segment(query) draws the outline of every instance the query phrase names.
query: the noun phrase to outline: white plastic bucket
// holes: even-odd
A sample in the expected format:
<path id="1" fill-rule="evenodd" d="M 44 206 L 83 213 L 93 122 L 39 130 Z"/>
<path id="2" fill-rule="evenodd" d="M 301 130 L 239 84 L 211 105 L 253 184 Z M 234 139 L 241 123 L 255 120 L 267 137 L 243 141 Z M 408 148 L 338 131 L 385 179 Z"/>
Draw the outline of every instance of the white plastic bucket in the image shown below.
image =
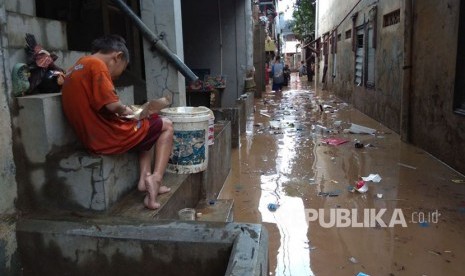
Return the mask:
<path id="1" fill-rule="evenodd" d="M 210 110 L 205 107 L 174 107 L 162 109 L 160 114 L 168 118 L 173 122 L 174 134 L 173 149 L 168 163 L 167 170 L 169 172 L 181 174 L 189 174 L 203 171 L 207 168 L 208 162 L 208 139 Z"/>

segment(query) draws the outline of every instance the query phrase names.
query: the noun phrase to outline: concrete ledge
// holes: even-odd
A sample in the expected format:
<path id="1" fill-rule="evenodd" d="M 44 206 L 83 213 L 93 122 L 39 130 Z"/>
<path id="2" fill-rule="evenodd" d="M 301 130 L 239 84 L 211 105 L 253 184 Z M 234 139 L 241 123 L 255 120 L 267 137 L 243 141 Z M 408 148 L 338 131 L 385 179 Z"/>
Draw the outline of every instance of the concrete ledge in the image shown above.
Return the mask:
<path id="1" fill-rule="evenodd" d="M 216 199 L 218 196 L 231 169 L 231 123 L 228 121 L 220 121 L 215 124 L 215 139 L 214 144 L 209 147 L 209 160 L 207 169 L 203 172 L 202 187 L 202 192 L 203 198 L 210 199 Z"/>
<path id="2" fill-rule="evenodd" d="M 118 217 L 144 219 L 150 220 L 157 219 L 178 219 L 178 210 L 185 208 L 191 208 L 195 206 L 200 199 L 201 183 L 201 173 L 195 174 L 176 174 L 166 173 L 163 180 L 164 184 L 171 188 L 171 192 L 164 194 L 158 196 L 157 200 L 161 205 L 160 209 L 150 210 L 144 207 L 143 202 L 145 194 L 137 190 L 133 191 L 116 205 L 112 209 L 110 213 L 111 217 Z"/>
<path id="3" fill-rule="evenodd" d="M 214 108 L 210 109 L 214 112 L 215 120 L 216 124 L 217 123 L 221 121 L 229 121 L 231 124 L 231 146 L 236 149 L 239 145 L 240 139 L 240 128 L 241 120 L 240 113 L 241 109 L 236 107 L 234 108 Z"/>
<path id="4" fill-rule="evenodd" d="M 26 33 L 30 33 L 34 35 L 38 43 L 48 50 L 68 50 L 66 30 L 66 24 L 63 22 L 35 17 L 28 15 L 20 14 L 13 12 L 7 12 L 7 22 L 8 48 L 23 48 L 25 44 L 25 37 Z"/>
<path id="5" fill-rule="evenodd" d="M 136 185 L 138 178 L 138 157 L 134 154 L 103 156 L 93 155 L 84 150 L 77 140 L 62 111 L 61 94 L 42 94 L 18 98 L 19 111 L 16 134 L 15 149 L 15 159 L 17 167 L 18 196 L 18 207 L 22 209 L 52 208 L 75 210 L 106 211 L 120 198 Z M 132 87 L 120 88 L 118 92 L 130 102 L 133 97 Z"/>
<path id="6" fill-rule="evenodd" d="M 14 12 L 31 16 L 35 16 L 35 12 L 36 8 L 35 1 L 27 0 L 6 0 L 5 3 L 5 9 L 10 12 Z"/>
<path id="7" fill-rule="evenodd" d="M 255 224 L 191 222 L 179 221 L 163 221 L 151 222 L 136 220 L 128 222 L 111 218 L 111 220 L 95 220 L 90 219 L 69 221 L 25 220 L 18 222 L 17 229 L 18 248 L 22 263 L 23 275 L 64 275 L 72 271 L 74 275 L 213 275 L 239 275 L 268 276 L 268 233 L 262 225 Z"/>

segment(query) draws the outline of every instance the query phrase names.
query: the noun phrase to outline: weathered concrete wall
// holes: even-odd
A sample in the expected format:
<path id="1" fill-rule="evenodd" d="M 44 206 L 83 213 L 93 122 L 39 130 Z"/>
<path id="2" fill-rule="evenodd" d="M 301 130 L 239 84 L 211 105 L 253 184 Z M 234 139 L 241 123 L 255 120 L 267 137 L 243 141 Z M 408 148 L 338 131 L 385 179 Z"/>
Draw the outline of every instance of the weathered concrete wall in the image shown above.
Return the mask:
<path id="1" fill-rule="evenodd" d="M 10 106 L 9 102 L 10 98 L 11 85 L 8 83 L 9 75 L 8 51 L 7 20 L 4 0 L 0 0 L 0 66 L 1 70 L 0 77 L 0 151 L 0 225 L 0 275 L 14 275 L 19 272 L 15 264 L 17 247 L 15 233 L 16 226 L 14 217 L 15 207 L 15 203 L 17 196 L 17 185 L 15 177 L 16 171 L 12 147 L 13 143 L 12 130 L 11 126 L 12 122 Z"/>
<path id="2" fill-rule="evenodd" d="M 183 39 L 182 34 L 181 5 L 180 0 L 172 0 L 168 1 L 162 0 L 150 0 L 146 1 L 140 1 L 141 17 L 143 21 L 152 32 L 159 35 L 160 43 L 164 43 L 168 48 L 182 60 L 184 59 Z M 185 79 L 170 62 L 156 51 L 151 51 L 151 45 L 144 38 L 144 56 L 147 91 L 147 99 L 159 98 L 166 94 L 173 94 L 173 106 L 185 106 L 186 102 L 185 91 Z"/>
<path id="3" fill-rule="evenodd" d="M 442 1 L 426 0 L 424 1 L 415 1 L 414 10 L 415 17 L 413 43 L 413 59 L 412 82 L 410 135 L 413 143 L 423 148 L 462 173 L 465 173 L 465 116 L 453 113 L 453 104 L 457 54 L 458 36 L 463 36 L 458 30 L 460 0 Z"/>
<path id="4" fill-rule="evenodd" d="M 252 41 L 251 8 L 250 1 L 234 1 L 230 0 L 226 1 L 202 0 L 198 1 L 183 1 L 182 5 L 183 17 L 184 44 L 186 64 L 193 69 L 210 69 L 210 74 L 215 75 L 222 74 L 227 76 L 227 85 L 222 97 L 222 107 L 234 107 L 236 98 L 243 94 L 245 74 L 247 69 L 253 65 L 252 58 Z"/>
<path id="5" fill-rule="evenodd" d="M 337 44 L 336 76 L 332 79 L 333 60 L 329 49 L 328 81 L 325 88 L 332 90 L 339 96 L 366 114 L 381 122 L 396 132 L 400 132 L 401 123 L 407 125 L 404 138 L 431 153 L 460 172 L 465 173 L 465 131 L 464 116 L 453 113 L 453 103 L 455 87 L 458 37 L 459 7 L 460 1 L 456 0 L 444 2 L 440 1 L 413 1 L 412 53 L 412 61 L 404 60 L 409 53 L 408 38 L 410 18 L 405 18 L 410 1 L 391 0 L 393 1 L 362 1 L 353 11 L 358 13 L 355 26 L 359 26 L 368 20 L 371 7 L 377 6 L 377 19 L 375 79 L 375 87 L 355 86 L 354 81 L 354 69 L 355 55 L 352 49 L 352 38 L 345 39 L 345 31 L 352 29 L 352 21 L 350 16 L 337 28 L 342 38 Z M 321 1 L 319 11 L 319 20 L 318 35 L 331 31 L 358 1 Z M 398 9 L 400 10 L 400 22 L 383 28 L 383 15 Z M 323 87 L 321 81 L 323 66 L 323 56 L 320 57 L 317 79 L 319 87 Z M 409 79 L 405 70 L 411 70 Z M 406 112 L 401 120 L 401 113 Z"/>
<path id="6" fill-rule="evenodd" d="M 23 268 L 22 275 L 64 275 L 71 272 L 75 275 L 223 275 L 243 275 L 264 276 L 268 275 L 268 233 L 262 225 L 251 224 L 190 222 L 133 220 L 129 223 L 113 218 L 111 222 L 100 220 L 88 220 L 80 222 L 36 220 L 23 220 L 18 225 L 18 240 Z"/>
<path id="7" fill-rule="evenodd" d="M 231 169 L 231 122 L 227 121 L 220 121 L 215 124 L 215 137 L 214 144 L 209 147 L 209 158 L 207 170 L 202 173 L 202 197 L 208 200 L 217 198 Z"/>
<path id="8" fill-rule="evenodd" d="M 325 87 L 322 82 L 323 68 L 323 52 L 321 55 L 316 78 L 319 86 L 333 91 L 340 97 L 371 117 L 381 122 L 396 132 L 400 132 L 400 118 L 402 83 L 403 49 L 403 32 L 404 26 L 403 22 L 383 28 L 383 15 L 400 8 L 402 13 L 402 1 L 397 0 L 387 1 L 376 1 L 370 0 L 360 2 L 344 21 L 340 22 L 359 1 L 354 0 L 348 1 L 336 1 L 320 1 L 318 32 L 319 35 L 330 32 L 341 23 L 336 32 L 341 35 L 341 40 L 337 42 L 336 63 L 336 73 L 333 78 L 334 59 L 328 46 L 328 64 L 327 81 Z M 352 21 L 351 16 L 358 11 L 355 26 L 361 26 L 368 21 L 370 8 L 377 6 L 376 27 L 377 33 L 376 41 L 375 88 L 369 88 L 364 85 L 357 86 L 354 79 L 355 69 L 355 54 L 352 49 L 352 38 L 346 39 L 345 32 L 352 29 Z"/>

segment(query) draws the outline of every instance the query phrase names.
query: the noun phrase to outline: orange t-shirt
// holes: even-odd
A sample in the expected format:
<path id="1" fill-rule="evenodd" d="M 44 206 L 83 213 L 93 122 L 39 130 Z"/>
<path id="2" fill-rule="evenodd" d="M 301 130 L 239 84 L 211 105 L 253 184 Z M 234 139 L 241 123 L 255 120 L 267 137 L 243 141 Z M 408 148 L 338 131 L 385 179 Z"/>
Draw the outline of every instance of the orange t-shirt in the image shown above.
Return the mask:
<path id="1" fill-rule="evenodd" d="M 126 152 L 137 144 L 147 135 L 149 126 L 148 120 L 135 121 L 122 119 L 107 110 L 105 105 L 119 101 L 119 97 L 116 94 L 112 80 L 106 64 L 101 60 L 91 56 L 87 56 L 79 59 L 66 76 L 62 89 L 62 100 L 64 113 L 72 126 L 81 142 L 91 151 L 98 154 L 117 154 Z"/>

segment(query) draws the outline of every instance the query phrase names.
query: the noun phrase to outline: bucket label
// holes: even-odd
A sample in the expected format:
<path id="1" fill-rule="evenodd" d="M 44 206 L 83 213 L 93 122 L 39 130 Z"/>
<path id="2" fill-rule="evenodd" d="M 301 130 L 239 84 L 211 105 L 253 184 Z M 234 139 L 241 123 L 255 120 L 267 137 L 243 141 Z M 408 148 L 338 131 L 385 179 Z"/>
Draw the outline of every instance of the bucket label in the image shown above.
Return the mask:
<path id="1" fill-rule="evenodd" d="M 173 149 L 170 158 L 169 163 L 175 165 L 196 165 L 200 164 L 205 161 L 205 130 L 201 130 L 179 131 L 175 130 L 174 133 Z"/>

